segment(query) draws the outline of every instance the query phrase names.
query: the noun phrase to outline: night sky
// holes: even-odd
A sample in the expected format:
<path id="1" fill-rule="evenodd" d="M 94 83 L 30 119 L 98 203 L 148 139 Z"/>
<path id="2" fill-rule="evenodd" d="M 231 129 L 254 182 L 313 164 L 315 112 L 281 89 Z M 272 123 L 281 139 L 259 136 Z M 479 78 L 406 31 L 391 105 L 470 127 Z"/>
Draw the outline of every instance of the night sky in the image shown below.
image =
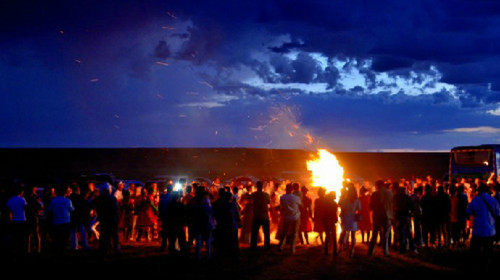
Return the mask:
<path id="1" fill-rule="evenodd" d="M 334 151 L 445 151 L 454 146 L 500 143 L 500 1 L 473 0 L 469 1 L 385 1 L 338 0 L 312 1 L 227 0 L 207 1 L 122 0 L 118 1 L 37 1 L 5 0 L 0 2 L 0 147 L 237 147 L 313 149 L 324 147 Z"/>

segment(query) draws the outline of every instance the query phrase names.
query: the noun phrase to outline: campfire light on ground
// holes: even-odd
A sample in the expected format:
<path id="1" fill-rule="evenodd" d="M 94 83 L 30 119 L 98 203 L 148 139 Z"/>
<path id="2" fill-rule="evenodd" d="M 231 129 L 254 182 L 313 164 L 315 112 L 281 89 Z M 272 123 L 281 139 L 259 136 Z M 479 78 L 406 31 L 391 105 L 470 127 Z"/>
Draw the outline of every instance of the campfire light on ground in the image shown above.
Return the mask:
<path id="1" fill-rule="evenodd" d="M 316 158 L 307 162 L 307 168 L 311 173 L 311 185 L 318 187 L 324 187 L 327 192 L 335 191 L 337 195 L 337 200 L 340 195 L 340 191 L 342 187 L 342 183 L 344 180 L 344 169 L 339 163 L 335 156 L 326 149 L 319 149 Z"/>

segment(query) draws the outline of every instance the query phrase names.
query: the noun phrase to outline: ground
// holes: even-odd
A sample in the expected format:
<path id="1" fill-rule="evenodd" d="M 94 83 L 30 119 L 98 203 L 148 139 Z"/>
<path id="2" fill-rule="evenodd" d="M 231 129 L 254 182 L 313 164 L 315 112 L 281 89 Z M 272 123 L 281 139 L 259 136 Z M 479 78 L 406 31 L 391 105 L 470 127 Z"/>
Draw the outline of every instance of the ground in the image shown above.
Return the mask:
<path id="1" fill-rule="evenodd" d="M 476 278 L 477 273 L 486 274 L 484 267 L 477 268 L 473 263 L 473 258 L 467 247 L 458 249 L 436 248 L 421 248 L 418 255 L 412 252 L 402 255 L 393 250 L 388 258 L 383 256 L 380 247 L 376 248 L 373 256 L 367 257 L 367 244 L 358 243 L 353 258 L 343 252 L 337 257 L 324 255 L 322 247 L 314 241 L 308 246 L 298 246 L 294 255 L 286 248 L 281 253 L 274 244 L 270 250 L 264 250 L 261 246 L 255 252 L 242 244 L 239 261 L 228 257 L 197 260 L 193 255 L 185 257 L 178 254 L 171 255 L 165 252 L 160 252 L 157 242 L 124 244 L 120 254 L 101 257 L 97 250 L 87 251 L 72 251 L 63 257 L 46 254 L 30 256 L 26 259 L 15 262 L 9 261 L 3 262 L 7 269 L 14 269 L 26 275 L 35 274 L 41 277 L 52 275 L 56 278 L 85 277 L 85 278 L 118 277 L 123 278 L 150 277 L 166 279 L 332 279 L 454 279 Z M 500 260 L 500 249 L 496 247 L 490 268 L 495 269 Z"/>

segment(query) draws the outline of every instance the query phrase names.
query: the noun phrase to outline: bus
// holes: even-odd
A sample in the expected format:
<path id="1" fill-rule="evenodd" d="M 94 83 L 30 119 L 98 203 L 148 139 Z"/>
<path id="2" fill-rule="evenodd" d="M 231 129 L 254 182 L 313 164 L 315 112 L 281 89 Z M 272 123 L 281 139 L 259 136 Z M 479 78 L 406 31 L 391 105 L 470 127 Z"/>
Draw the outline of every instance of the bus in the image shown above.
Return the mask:
<path id="1" fill-rule="evenodd" d="M 500 145 L 494 144 L 483 144 L 485 145 L 473 146 L 461 146 L 452 148 L 450 154 L 449 177 L 450 183 L 458 178 L 481 178 L 487 180 L 493 175 L 498 176 L 500 173 Z"/>

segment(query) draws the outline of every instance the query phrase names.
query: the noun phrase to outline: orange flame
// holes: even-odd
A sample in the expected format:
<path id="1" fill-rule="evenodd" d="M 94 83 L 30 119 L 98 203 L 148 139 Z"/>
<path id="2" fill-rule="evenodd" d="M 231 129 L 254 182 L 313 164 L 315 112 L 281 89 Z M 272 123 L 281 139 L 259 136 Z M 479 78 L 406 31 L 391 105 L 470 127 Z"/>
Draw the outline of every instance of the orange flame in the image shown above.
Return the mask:
<path id="1" fill-rule="evenodd" d="M 313 186 L 326 188 L 327 192 L 334 191 L 337 193 L 337 199 L 340 195 L 340 191 L 342 187 L 342 183 L 344 180 L 344 170 L 334 155 L 325 149 L 319 149 L 317 153 L 317 157 L 313 160 L 307 161 L 307 168 L 311 173 L 311 185 Z"/>

